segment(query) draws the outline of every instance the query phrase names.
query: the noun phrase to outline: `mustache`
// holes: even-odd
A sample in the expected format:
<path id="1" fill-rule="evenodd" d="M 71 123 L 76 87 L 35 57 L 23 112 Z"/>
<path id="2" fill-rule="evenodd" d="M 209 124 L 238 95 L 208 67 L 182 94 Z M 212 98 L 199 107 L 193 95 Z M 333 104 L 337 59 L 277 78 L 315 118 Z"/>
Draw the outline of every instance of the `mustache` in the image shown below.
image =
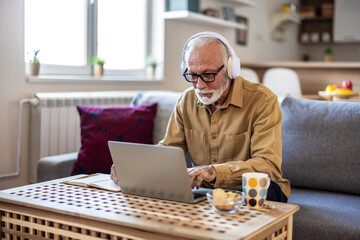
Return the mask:
<path id="1" fill-rule="evenodd" d="M 195 89 L 195 92 L 199 94 L 215 93 L 214 92 L 216 91 L 214 90 L 203 90 Z"/>

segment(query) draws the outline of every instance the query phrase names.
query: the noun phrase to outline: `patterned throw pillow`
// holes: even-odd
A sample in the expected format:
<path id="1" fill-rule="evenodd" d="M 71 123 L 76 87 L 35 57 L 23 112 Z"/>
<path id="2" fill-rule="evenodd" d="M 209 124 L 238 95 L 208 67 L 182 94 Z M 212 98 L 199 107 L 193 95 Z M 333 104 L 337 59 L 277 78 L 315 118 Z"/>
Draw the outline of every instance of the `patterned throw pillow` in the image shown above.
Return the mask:
<path id="1" fill-rule="evenodd" d="M 71 175 L 81 174 L 104 173 L 110 173 L 110 169 L 113 162 L 108 147 L 108 140 L 149 144 L 153 144 L 153 120 L 156 114 L 157 108 L 157 102 L 144 105 L 131 107 L 107 107 L 85 106 L 76 106 L 80 115 L 81 135 L 81 148 L 73 170 Z"/>

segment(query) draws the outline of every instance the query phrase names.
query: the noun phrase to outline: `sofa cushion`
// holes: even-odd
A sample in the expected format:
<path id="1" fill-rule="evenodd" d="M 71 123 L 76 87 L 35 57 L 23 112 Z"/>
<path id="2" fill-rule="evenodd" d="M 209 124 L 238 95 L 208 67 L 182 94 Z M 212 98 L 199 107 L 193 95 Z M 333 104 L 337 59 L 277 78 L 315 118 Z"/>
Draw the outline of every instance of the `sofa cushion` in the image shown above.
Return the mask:
<path id="1" fill-rule="evenodd" d="M 292 188 L 292 193 L 288 203 L 298 204 L 300 206 L 300 210 L 294 214 L 293 231 L 293 240 L 301 240 L 342 239 L 360 239 L 360 223 L 359 219 L 360 213 L 360 195 L 354 195 L 315 190 L 311 190 L 298 188 Z"/>
<path id="2" fill-rule="evenodd" d="M 283 159 L 282 168 L 284 177 L 290 180 L 292 186 L 326 190 L 339 192 L 360 194 L 360 153 L 359 149 L 360 143 L 360 103 L 309 100 L 286 97 L 281 105 L 283 117 L 282 127 L 283 153 Z"/>
<path id="3" fill-rule="evenodd" d="M 113 162 L 108 147 L 108 140 L 129 142 L 149 144 L 153 144 L 153 120 L 155 116 L 157 107 L 157 103 L 150 103 L 150 104 L 132 107 L 106 107 L 84 106 L 76 106 L 80 115 L 81 133 L 81 148 L 73 170 L 72 175 L 78 174 L 105 173 L 109 173 Z"/>
<path id="4" fill-rule="evenodd" d="M 137 95 L 134 98 L 132 102 L 133 105 L 139 105 L 151 103 L 155 102 L 158 103 L 157 112 L 154 121 L 155 125 L 154 126 L 154 130 L 153 134 L 154 138 L 154 143 L 157 143 L 164 138 L 167 127 L 168 121 L 181 94 L 181 92 L 163 91 L 139 91 Z"/>
<path id="5" fill-rule="evenodd" d="M 139 91 L 137 95 L 133 99 L 131 104 L 134 105 L 144 104 L 152 102 L 158 103 L 157 113 L 154 122 L 154 143 L 157 143 L 164 138 L 169 120 L 172 113 L 179 98 L 182 93 L 181 92 L 163 91 Z M 191 157 L 189 153 L 187 153 L 186 158 L 186 163 L 188 168 L 194 167 Z"/>

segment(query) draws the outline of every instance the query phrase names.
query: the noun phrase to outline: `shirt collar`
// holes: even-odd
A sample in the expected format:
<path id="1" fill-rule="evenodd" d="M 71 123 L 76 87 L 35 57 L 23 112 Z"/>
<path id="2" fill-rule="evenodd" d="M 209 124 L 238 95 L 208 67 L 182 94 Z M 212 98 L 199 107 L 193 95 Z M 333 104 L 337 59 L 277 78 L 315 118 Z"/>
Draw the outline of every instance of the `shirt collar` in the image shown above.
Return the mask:
<path id="1" fill-rule="evenodd" d="M 232 85 L 228 96 L 226 100 L 222 106 L 222 108 L 227 108 L 230 104 L 241 108 L 243 105 L 243 81 L 241 77 L 240 76 L 233 80 L 232 81 Z"/>

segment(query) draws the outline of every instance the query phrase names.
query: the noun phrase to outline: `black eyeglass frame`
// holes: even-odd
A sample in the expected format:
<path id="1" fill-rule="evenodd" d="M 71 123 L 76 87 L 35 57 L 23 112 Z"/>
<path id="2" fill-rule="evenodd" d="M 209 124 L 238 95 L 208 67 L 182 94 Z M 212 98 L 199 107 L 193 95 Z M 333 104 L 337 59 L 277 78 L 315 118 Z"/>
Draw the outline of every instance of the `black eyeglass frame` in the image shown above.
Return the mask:
<path id="1" fill-rule="evenodd" d="M 207 82 L 205 83 L 214 82 L 215 80 L 215 78 L 218 73 L 224 68 L 224 65 L 223 65 L 216 71 L 218 72 L 212 73 L 205 73 L 199 74 L 191 73 L 187 73 L 188 69 L 186 69 L 186 70 L 183 74 L 183 76 L 187 82 L 192 83 L 198 83 L 198 78 L 200 77 L 202 81 Z M 213 76 L 213 80 L 205 80 L 202 76 L 204 75 L 211 75 Z M 196 80 L 194 81 L 188 80 L 187 77 L 188 75 L 191 78 L 195 76 L 196 76 Z"/>

